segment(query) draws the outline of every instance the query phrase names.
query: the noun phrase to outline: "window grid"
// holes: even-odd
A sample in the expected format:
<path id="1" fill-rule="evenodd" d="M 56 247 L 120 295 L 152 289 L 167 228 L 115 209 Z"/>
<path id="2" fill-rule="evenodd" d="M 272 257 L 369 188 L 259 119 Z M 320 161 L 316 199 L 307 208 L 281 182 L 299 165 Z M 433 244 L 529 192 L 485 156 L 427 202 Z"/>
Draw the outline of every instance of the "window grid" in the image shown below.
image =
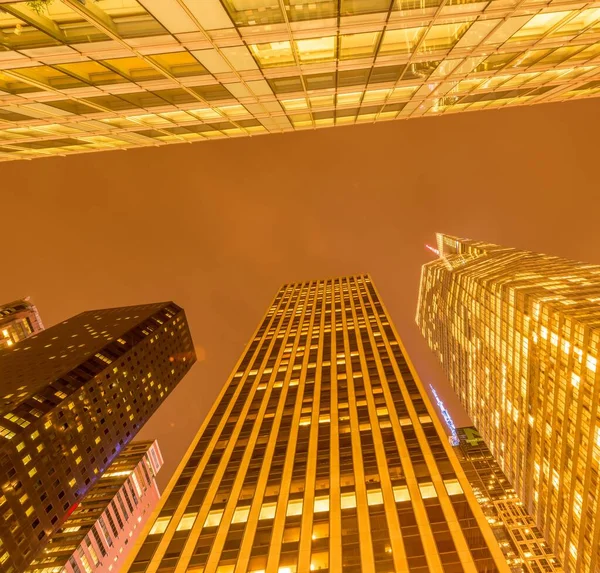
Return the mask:
<path id="1" fill-rule="evenodd" d="M 34 559 L 41 555 L 45 546 L 68 515 L 76 510 L 85 496 L 159 405 L 195 361 L 192 342 L 183 310 L 172 303 L 155 304 L 84 312 L 26 339 L 3 351 L 0 360 L 0 377 L 5 394 L 0 405 L 2 423 L 13 435 L 0 434 L 0 470 L 9 484 L 0 507 L 0 542 L 10 556 L 4 566 L 7 571 L 25 571 Z M 110 365 L 98 358 L 98 354 L 111 359 Z"/>
<path id="2" fill-rule="evenodd" d="M 600 89 L 600 10 L 595 3 L 584 5 L 567 0 L 541 4 L 535 0 L 494 0 L 487 2 L 370 0 L 318 2 L 289 2 L 248 0 L 240 13 L 229 0 L 205 0 L 200 4 L 186 0 L 127 0 L 128 15 L 115 9 L 109 0 L 83 4 L 76 0 L 55 0 L 37 15 L 21 0 L 0 3 L 3 57 L 0 61 L 0 161 L 4 160 L 168 144 L 487 109 L 598 96 Z"/>
<path id="3" fill-rule="evenodd" d="M 429 346 L 441 362 L 454 389 L 499 465 L 566 571 L 595 570 L 600 564 L 600 520 L 598 516 L 600 441 L 598 366 L 599 342 L 600 267 L 541 254 L 438 234 L 439 259 L 425 265 L 421 280 L 417 321 Z"/>
<path id="4" fill-rule="evenodd" d="M 432 411 L 427 397 L 408 362 L 368 275 L 282 286 L 179 467 L 147 529 L 148 533 L 128 568 L 132 573 L 193 571 L 211 573 L 233 570 L 274 573 L 315 570 L 351 573 L 401 570 L 424 571 L 437 569 L 454 572 L 470 570 L 509 571 L 498 544 Z M 445 483 L 456 484 L 450 496 Z"/>

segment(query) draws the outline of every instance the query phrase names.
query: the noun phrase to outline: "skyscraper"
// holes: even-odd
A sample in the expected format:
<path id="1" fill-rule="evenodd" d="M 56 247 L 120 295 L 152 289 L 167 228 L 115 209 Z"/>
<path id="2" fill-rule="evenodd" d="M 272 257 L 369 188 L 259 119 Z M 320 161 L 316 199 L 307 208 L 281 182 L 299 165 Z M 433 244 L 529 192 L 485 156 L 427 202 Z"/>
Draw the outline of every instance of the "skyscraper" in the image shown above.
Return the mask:
<path id="1" fill-rule="evenodd" d="M 438 421 L 374 287 L 367 274 L 333 279 L 287 284 L 279 290 L 179 466 L 149 524 L 129 569 L 131 573 L 175 572 L 216 573 L 302 573 L 311 570 L 351 573 L 509 571 L 500 549 Z"/>
<path id="2" fill-rule="evenodd" d="M 0 0 L 0 161 L 150 146 L 436 115 L 441 114 L 594 97 L 599 94 L 600 10 L 596 4 L 562 0 L 560 4 L 510 0 L 477 1 L 439 0 L 99 0 Z"/>
<path id="3" fill-rule="evenodd" d="M 131 442 L 123 449 L 49 541 L 42 552 L 27 569 L 27 573 L 101 573 L 118 572 L 130 549 L 160 497 L 155 478 L 163 463 L 157 441 Z"/>
<path id="4" fill-rule="evenodd" d="M 11 347 L 16 343 L 44 329 L 42 322 L 36 307 L 27 299 L 22 299 L 6 304 L 0 306 L 0 350 Z"/>
<path id="5" fill-rule="evenodd" d="M 528 513 L 479 433 L 474 427 L 464 427 L 456 429 L 459 442 L 455 451 L 468 480 L 483 510 L 514 573 L 563 572 L 562 568 L 546 542 L 533 519 Z"/>
<path id="6" fill-rule="evenodd" d="M 476 498 L 481 506 L 513 573 L 563 572 L 558 560 L 553 554 L 534 521 L 520 500 L 478 431 L 473 427 L 456 428 L 450 414 L 439 397 L 434 387 L 430 385 L 431 391 L 450 433 L 449 440 L 455 451 Z"/>
<path id="7" fill-rule="evenodd" d="M 423 266 L 421 280 L 417 321 L 428 344 L 438 357 L 463 405 L 505 474 L 566 570 L 572 572 L 600 571 L 600 496 L 599 481 L 600 447 L 599 370 L 597 366 L 600 336 L 600 266 L 438 234 L 437 238 L 439 258 Z"/>
<path id="8" fill-rule="evenodd" d="M 66 517 L 189 369 L 196 358 L 183 310 L 171 302 L 85 312 L 16 344 L 0 354 L 0 473 L 0 566 L 7 572 L 24 570 L 51 535 L 58 530 Z"/>

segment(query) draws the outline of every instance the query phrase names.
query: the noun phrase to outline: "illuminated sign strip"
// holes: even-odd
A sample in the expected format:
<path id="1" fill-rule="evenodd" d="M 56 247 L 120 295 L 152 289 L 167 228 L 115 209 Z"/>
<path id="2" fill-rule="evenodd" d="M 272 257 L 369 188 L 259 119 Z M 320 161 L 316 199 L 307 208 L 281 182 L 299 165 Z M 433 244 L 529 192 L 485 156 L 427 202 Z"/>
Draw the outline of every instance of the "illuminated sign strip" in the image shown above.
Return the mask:
<path id="1" fill-rule="evenodd" d="M 454 423 L 449 413 L 445 407 L 442 400 L 439 397 L 434 387 L 430 383 L 430 388 L 442 416 L 451 433 L 449 437 L 450 444 L 453 446 L 459 446 L 459 440 Z"/>

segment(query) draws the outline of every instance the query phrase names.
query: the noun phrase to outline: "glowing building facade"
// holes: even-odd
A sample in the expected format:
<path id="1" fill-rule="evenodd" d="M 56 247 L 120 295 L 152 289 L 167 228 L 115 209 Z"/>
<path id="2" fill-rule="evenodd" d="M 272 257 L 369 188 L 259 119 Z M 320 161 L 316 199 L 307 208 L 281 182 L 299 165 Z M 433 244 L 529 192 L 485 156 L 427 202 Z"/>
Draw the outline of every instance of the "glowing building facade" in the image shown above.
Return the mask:
<path id="1" fill-rule="evenodd" d="M 150 514 L 161 497 L 155 478 L 163 463 L 162 456 L 157 442 L 131 442 L 123 449 L 50 540 L 39 557 L 27 568 L 27 573 L 107 573 L 120 571 L 123 563 Z"/>
<path id="2" fill-rule="evenodd" d="M 449 380 L 499 465 L 566 571 L 573 572 L 600 570 L 600 491 L 599 487 L 600 445 L 599 373 L 598 362 L 600 335 L 600 267 L 527 251 L 494 245 L 438 234 L 439 258 L 425 265 L 422 270 L 417 320 L 425 339 L 444 367 Z"/>
<path id="3" fill-rule="evenodd" d="M 23 299 L 6 304 L 0 306 L 0 350 L 9 348 L 18 342 L 44 329 L 42 322 L 37 309 L 28 299 Z"/>
<path id="4" fill-rule="evenodd" d="M 600 7 L 595 2 L 520 0 L 41 0 L 28 1 L 0 0 L 0 160 L 6 160 L 148 146 L 427 116 L 465 111 L 593 97 L 600 93 Z"/>
<path id="5" fill-rule="evenodd" d="M 183 310 L 171 302 L 85 312 L 18 343 L 0 354 L 0 566 L 5 573 L 24 571 L 114 459 L 187 372 L 195 359 L 193 346 Z"/>
<path id="6" fill-rule="evenodd" d="M 477 430 L 473 427 L 464 427 L 456 430 L 459 441 L 455 451 L 467 478 L 493 530 L 513 573 L 538 573 L 563 572 L 562 568 L 531 517 L 506 478 L 497 462 Z"/>
<path id="7" fill-rule="evenodd" d="M 369 276 L 362 275 L 284 285 L 276 295 L 172 479 L 145 532 L 128 570 L 132 572 L 247 573 L 302 573 L 311 570 L 351 573 L 509 571 L 504 557 L 446 438 Z"/>

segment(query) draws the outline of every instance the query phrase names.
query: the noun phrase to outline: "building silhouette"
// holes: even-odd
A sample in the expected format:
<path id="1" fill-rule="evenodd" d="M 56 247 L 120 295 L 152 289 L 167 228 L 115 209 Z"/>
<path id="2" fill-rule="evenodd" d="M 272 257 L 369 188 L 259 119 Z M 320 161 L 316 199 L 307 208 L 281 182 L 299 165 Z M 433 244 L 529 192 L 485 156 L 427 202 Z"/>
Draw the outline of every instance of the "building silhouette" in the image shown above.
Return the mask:
<path id="1" fill-rule="evenodd" d="M 146 305 L 84 312 L 16 344 L 0 354 L 0 472 L 2 476 L 0 502 L 0 567 L 7 572 L 23 572 L 88 491 L 190 368 L 195 359 L 193 346 L 183 310 L 171 302 Z"/>
<path id="2" fill-rule="evenodd" d="M 564 0 L 558 6 L 512 0 L 490 3 L 429 0 L 267 0 L 0 0 L 0 151 L 0 161 L 143 147 L 431 116 L 449 113 L 597 97 L 600 92 L 598 73 L 600 14 L 596 5 Z"/>
<path id="3" fill-rule="evenodd" d="M 440 361 L 452 386 L 499 465 L 565 570 L 571 572 L 600 570 L 600 512 L 599 503 L 600 426 L 598 361 L 600 333 L 600 266 L 582 263 L 537 253 L 437 234 L 437 251 L 439 258 L 425 265 L 422 270 L 417 321 L 428 344 Z"/>
<path id="4" fill-rule="evenodd" d="M 235 572 L 298 573 L 315 570 L 331 573 L 509 571 L 506 561 L 437 418 L 372 282 L 367 274 L 324 280 L 286 284 L 279 290 L 180 464 L 125 570 L 132 572 Z"/>

